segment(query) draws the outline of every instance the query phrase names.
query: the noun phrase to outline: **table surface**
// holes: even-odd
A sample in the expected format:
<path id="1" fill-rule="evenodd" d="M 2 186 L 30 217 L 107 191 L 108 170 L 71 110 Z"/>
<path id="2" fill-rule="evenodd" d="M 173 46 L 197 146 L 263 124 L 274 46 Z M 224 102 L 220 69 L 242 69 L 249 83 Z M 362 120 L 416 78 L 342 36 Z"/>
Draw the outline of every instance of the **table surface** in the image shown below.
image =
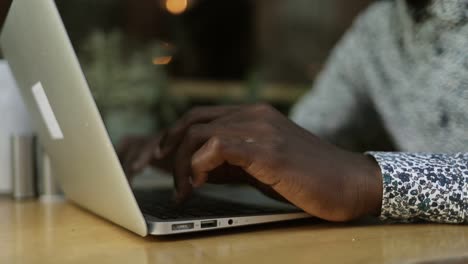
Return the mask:
<path id="1" fill-rule="evenodd" d="M 151 237 L 142 238 L 92 214 L 68 202 L 42 203 L 37 201 L 13 202 L 9 198 L 0 198 L 0 263 L 133 263 L 137 264 L 156 263 L 327 263 L 448 263 L 468 263 L 468 226 L 458 225 L 416 224 L 400 224 L 388 225 L 367 221 L 344 224 L 326 223 L 313 219 L 271 224 L 262 226 L 237 228 L 218 232 L 210 232 L 161 238 Z"/>

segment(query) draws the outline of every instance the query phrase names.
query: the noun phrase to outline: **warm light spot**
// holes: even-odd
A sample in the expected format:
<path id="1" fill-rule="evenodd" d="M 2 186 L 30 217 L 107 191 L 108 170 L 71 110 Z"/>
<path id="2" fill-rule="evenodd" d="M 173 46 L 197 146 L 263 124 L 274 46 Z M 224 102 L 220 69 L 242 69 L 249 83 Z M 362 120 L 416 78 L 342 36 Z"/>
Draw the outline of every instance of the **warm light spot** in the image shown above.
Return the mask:
<path id="1" fill-rule="evenodd" d="M 160 56 L 162 57 L 158 57 L 152 58 L 154 59 L 152 61 L 154 65 L 165 65 L 169 64 L 172 60 L 172 56 Z"/>
<path id="2" fill-rule="evenodd" d="M 186 10 L 188 5 L 187 0 L 166 0 L 166 7 L 169 12 L 173 14 L 178 15 L 182 13 Z"/>

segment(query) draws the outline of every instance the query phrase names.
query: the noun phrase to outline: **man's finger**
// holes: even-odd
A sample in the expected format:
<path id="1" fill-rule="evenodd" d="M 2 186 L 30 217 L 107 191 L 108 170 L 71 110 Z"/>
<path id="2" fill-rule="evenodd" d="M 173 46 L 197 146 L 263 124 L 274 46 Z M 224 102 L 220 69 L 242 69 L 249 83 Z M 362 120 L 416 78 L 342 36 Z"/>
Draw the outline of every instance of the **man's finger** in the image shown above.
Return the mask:
<path id="1" fill-rule="evenodd" d="M 238 106 L 214 106 L 212 107 L 198 107 L 191 110 L 180 119 L 176 123 L 172 128 L 167 131 L 165 138 L 161 141 L 160 150 L 159 149 L 160 154 L 160 158 L 168 154 L 172 150 L 178 146 L 183 139 L 186 132 L 192 125 L 200 123 L 209 123 L 214 120 L 238 111 L 242 107 Z"/>
<path id="2" fill-rule="evenodd" d="M 177 200 L 183 200 L 190 195 L 192 188 L 191 177 L 192 179 L 191 158 L 194 152 L 204 144 L 209 138 L 211 133 L 213 133 L 213 129 L 209 125 L 201 124 L 196 124 L 198 125 L 193 125 L 185 135 L 184 138 L 178 148 L 175 155 L 173 172 L 175 187 L 176 188 Z"/>
<path id="3" fill-rule="evenodd" d="M 240 167 L 246 171 L 248 171 L 253 161 L 252 157 L 253 149 L 252 144 L 246 142 L 240 139 L 215 136 L 209 139 L 192 157 L 191 163 L 193 175 L 193 181 L 192 183 L 194 187 L 198 187 L 207 182 L 208 174 L 212 171 L 226 163 L 231 165 Z"/>

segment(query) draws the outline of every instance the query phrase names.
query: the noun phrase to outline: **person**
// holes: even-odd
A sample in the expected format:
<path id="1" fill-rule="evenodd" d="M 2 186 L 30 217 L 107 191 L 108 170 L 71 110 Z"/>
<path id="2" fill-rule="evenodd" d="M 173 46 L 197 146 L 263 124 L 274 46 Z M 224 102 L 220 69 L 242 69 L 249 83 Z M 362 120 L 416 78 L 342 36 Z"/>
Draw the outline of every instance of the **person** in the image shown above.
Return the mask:
<path id="1" fill-rule="evenodd" d="M 444 223 L 468 223 L 468 73 L 468 1 L 464 0 L 397 0 L 375 2 L 360 16 L 336 47 L 311 91 L 294 106 L 289 119 L 268 105 L 199 107 L 191 110 L 166 132 L 150 138 L 129 138 L 118 148 L 118 153 L 128 174 L 135 174 L 150 165 L 172 169 L 178 199 L 182 200 L 188 197 L 193 189 L 201 186 L 206 182 L 249 182 L 270 195 L 276 195 L 301 208 L 312 215 L 330 221 L 347 221 L 371 214 L 387 221 L 428 221 Z M 378 124 L 382 124 L 399 152 L 352 152 L 337 146 L 349 141 L 346 137 L 365 137 L 379 130 Z"/>

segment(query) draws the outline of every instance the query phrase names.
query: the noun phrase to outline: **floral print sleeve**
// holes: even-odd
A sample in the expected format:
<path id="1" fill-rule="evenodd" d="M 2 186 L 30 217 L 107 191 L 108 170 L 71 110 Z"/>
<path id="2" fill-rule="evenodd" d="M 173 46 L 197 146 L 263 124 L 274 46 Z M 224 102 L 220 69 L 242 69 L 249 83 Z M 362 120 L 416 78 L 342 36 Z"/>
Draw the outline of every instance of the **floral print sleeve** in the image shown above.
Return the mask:
<path id="1" fill-rule="evenodd" d="M 468 153 L 448 154 L 410 153 L 382 152 L 367 152 L 374 157 L 380 166 L 383 177 L 383 198 L 380 219 L 385 220 L 406 222 L 420 220 L 444 223 L 468 223 Z"/>

